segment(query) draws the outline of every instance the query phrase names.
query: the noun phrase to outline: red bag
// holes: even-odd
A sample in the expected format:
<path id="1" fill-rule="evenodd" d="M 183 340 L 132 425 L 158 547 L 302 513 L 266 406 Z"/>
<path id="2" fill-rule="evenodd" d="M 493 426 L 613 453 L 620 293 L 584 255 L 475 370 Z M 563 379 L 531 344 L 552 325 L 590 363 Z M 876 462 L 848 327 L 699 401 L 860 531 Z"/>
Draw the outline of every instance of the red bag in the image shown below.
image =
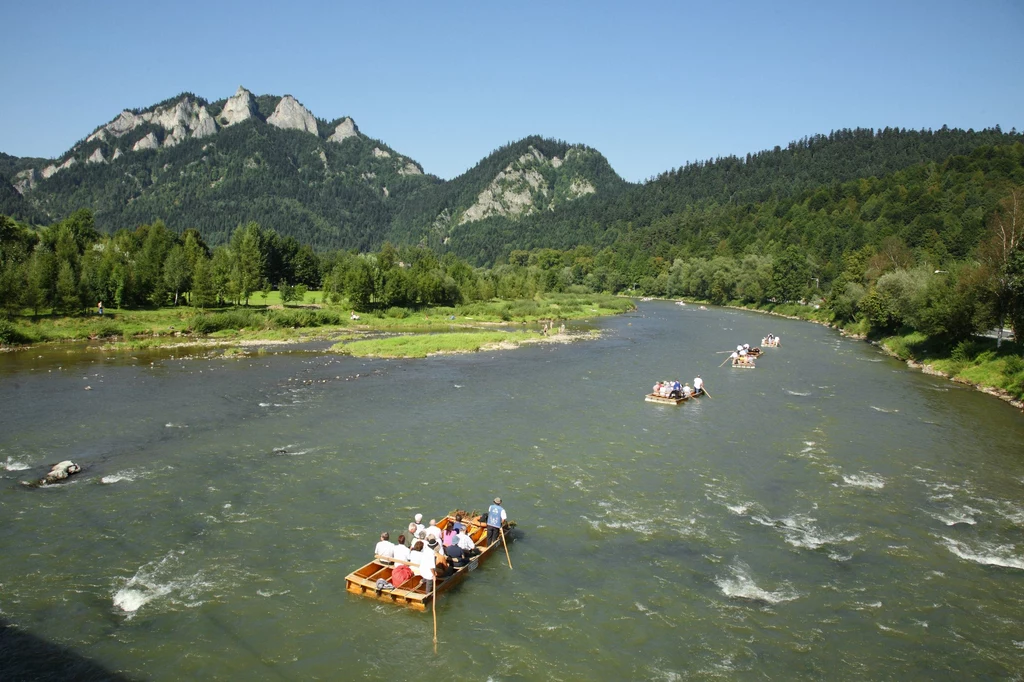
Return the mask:
<path id="1" fill-rule="evenodd" d="M 399 587 L 408 580 L 413 577 L 413 573 L 410 567 L 406 565 L 398 565 L 393 571 L 391 577 L 391 583 L 397 588 Z"/>

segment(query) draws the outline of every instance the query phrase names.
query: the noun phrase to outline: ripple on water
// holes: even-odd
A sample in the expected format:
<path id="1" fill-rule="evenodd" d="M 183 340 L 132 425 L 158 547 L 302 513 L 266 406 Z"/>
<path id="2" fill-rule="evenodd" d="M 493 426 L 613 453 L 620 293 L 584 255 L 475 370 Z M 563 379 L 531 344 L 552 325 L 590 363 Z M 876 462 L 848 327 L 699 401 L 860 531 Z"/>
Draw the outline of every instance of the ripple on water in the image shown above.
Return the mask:
<path id="1" fill-rule="evenodd" d="M 732 598 L 776 604 L 795 600 L 801 596 L 788 582 L 782 582 L 775 591 L 766 590 L 758 586 L 751 574 L 750 568 L 743 562 L 737 559 L 728 568 L 730 576 L 716 578 L 714 582 L 725 596 Z"/>
<path id="2" fill-rule="evenodd" d="M 846 475 L 845 473 L 842 477 L 847 486 L 878 490 L 884 488 L 885 484 L 885 479 L 881 476 L 875 474 L 867 473 L 862 471 L 858 474 Z"/>
<path id="3" fill-rule="evenodd" d="M 941 536 L 942 543 L 955 555 L 965 560 L 979 564 L 1024 570 L 1024 558 L 1017 554 L 1016 547 L 1012 545 L 978 541 L 973 546 L 965 542 L 958 541 L 949 537 Z"/>
<path id="4" fill-rule="evenodd" d="M 141 474 L 135 470 L 129 469 L 127 470 L 104 476 L 99 480 L 104 484 L 112 484 L 122 482 L 131 482 L 136 480 Z"/>
<path id="5" fill-rule="evenodd" d="M 10 456 L 8 456 L 6 461 L 3 465 L 3 468 L 8 471 L 20 471 L 29 469 L 30 465 L 26 463 L 15 460 Z"/>
<path id="6" fill-rule="evenodd" d="M 826 532 L 815 525 L 816 519 L 803 514 L 794 514 L 778 519 L 759 514 L 751 517 L 752 520 L 765 526 L 772 527 L 782 534 L 785 541 L 795 547 L 815 550 L 827 546 L 832 546 L 855 541 L 859 538 L 859 534 L 845 534 L 841 532 Z"/>
<path id="7" fill-rule="evenodd" d="M 184 550 L 173 550 L 161 558 L 143 565 L 120 587 L 112 594 L 113 605 L 125 613 L 132 614 L 147 604 L 159 600 L 164 600 L 187 606 L 195 606 L 202 603 L 200 597 L 214 586 L 203 570 L 192 572 L 183 566 Z"/>

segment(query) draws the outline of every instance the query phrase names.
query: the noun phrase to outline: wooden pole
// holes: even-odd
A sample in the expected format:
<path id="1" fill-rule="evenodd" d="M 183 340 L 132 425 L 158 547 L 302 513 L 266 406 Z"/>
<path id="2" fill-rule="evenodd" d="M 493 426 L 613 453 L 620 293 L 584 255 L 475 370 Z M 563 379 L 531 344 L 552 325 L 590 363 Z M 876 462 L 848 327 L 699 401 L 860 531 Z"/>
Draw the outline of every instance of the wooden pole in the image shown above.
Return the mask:
<path id="1" fill-rule="evenodd" d="M 706 388 L 702 386 L 702 391 L 707 397 L 711 398 L 710 394 L 707 392 Z"/>
<path id="2" fill-rule="evenodd" d="M 436 598 L 437 574 L 436 568 L 435 566 L 434 574 L 434 578 L 432 582 L 432 605 L 433 621 L 434 633 L 433 638 L 434 650 L 435 656 L 437 653 L 437 642 L 438 644 L 437 634 Z M 436 563 L 436 556 L 435 561 Z"/>
<path id="3" fill-rule="evenodd" d="M 731 360 L 731 358 L 726 358 L 726 360 L 718 366 L 721 367 L 725 365 L 725 364 Z"/>
<path id="4" fill-rule="evenodd" d="M 512 569 L 512 566 L 509 553 L 502 526 L 499 526 L 499 530 L 501 535 L 502 543 L 504 547 L 510 569 Z"/>

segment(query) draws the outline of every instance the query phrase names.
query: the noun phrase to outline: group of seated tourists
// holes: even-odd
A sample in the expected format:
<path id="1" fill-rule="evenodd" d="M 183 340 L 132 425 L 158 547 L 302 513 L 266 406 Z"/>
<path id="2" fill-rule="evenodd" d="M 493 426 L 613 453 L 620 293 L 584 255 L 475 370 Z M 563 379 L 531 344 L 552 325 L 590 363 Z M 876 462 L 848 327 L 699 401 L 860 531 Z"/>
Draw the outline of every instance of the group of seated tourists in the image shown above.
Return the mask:
<path id="1" fill-rule="evenodd" d="M 652 389 L 653 395 L 668 398 L 688 398 L 693 395 L 694 391 L 689 384 L 681 385 L 677 379 L 673 381 L 658 381 Z"/>
<path id="2" fill-rule="evenodd" d="M 382 532 L 375 549 L 375 558 L 383 564 L 394 566 L 390 580 L 383 585 L 378 584 L 378 595 L 382 589 L 398 588 L 416 575 L 422 577 L 424 591 L 429 594 L 433 589 L 435 579 L 441 580 L 453 574 L 457 569 L 467 566 L 473 558 L 479 555 L 480 551 L 470 536 L 460 514 L 456 515 L 454 523 L 443 531 L 432 518 L 427 526 L 422 525 L 422 514 L 417 513 L 405 532 L 399 535 L 396 543 L 391 542 L 389 531 Z"/>

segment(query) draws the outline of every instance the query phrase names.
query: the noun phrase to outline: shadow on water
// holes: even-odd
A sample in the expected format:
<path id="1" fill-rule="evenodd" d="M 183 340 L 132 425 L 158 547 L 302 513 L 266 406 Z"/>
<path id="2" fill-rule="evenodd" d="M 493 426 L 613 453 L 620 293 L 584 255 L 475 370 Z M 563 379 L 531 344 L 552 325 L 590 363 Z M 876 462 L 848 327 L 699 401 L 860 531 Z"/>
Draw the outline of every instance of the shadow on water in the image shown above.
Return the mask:
<path id="1" fill-rule="evenodd" d="M 78 682 L 105 681 L 126 682 L 135 679 L 112 671 L 72 650 L 45 640 L 16 627 L 0 618 L 0 671 L 5 682 L 37 682 L 47 680 L 74 680 Z"/>

